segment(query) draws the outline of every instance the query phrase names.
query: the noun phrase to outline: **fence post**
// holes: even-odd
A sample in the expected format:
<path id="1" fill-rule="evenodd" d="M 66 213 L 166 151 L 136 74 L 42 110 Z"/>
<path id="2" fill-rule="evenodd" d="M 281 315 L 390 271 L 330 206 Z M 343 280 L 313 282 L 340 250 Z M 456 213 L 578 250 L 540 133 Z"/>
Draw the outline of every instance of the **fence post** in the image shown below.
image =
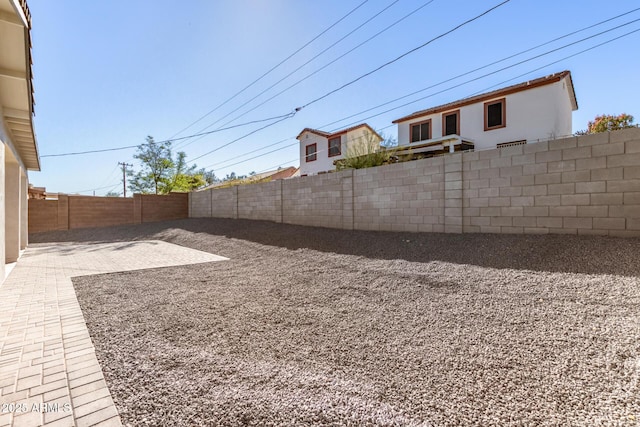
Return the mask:
<path id="1" fill-rule="evenodd" d="M 444 181 L 445 186 L 444 197 L 444 223 L 445 233 L 462 233 L 463 217 L 463 203 L 462 199 L 463 185 L 462 169 L 463 165 L 462 160 L 462 153 L 457 154 L 451 154 L 444 156 Z"/>
<path id="2" fill-rule="evenodd" d="M 141 224 L 142 222 L 142 195 L 137 193 L 133 195 L 133 220 L 134 224 Z"/>
<path id="3" fill-rule="evenodd" d="M 69 195 L 59 194 L 58 197 L 58 214 L 57 229 L 62 230 L 69 230 L 69 209 L 70 211 Z"/>

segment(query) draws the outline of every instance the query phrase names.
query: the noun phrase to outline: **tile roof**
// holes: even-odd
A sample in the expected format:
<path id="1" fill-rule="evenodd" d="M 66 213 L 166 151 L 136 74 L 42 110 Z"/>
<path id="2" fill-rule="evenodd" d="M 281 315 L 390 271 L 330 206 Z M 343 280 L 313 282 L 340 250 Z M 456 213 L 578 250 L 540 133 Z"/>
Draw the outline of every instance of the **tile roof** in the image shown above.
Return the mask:
<path id="1" fill-rule="evenodd" d="M 382 140 L 384 139 L 370 126 L 366 123 L 362 123 L 357 125 L 337 131 L 331 133 L 315 129 L 309 128 L 305 128 L 298 134 L 296 138 L 299 139 L 302 134 L 306 132 L 314 133 L 321 136 L 328 138 L 346 133 L 359 128 L 363 127 L 367 127 L 373 134 L 377 136 Z"/>

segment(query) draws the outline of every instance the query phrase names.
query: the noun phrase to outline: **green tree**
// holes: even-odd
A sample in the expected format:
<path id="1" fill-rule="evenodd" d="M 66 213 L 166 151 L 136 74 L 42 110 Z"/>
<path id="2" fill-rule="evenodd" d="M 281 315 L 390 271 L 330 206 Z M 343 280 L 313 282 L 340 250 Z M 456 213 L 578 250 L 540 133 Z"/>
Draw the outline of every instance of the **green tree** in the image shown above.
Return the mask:
<path id="1" fill-rule="evenodd" d="M 198 170 L 198 174 L 201 174 L 206 183 L 206 185 L 212 185 L 212 184 L 220 181 L 212 170 L 208 170 L 208 171 L 203 168 L 202 168 Z"/>
<path id="2" fill-rule="evenodd" d="M 145 144 L 138 146 L 134 158 L 140 162 L 141 170 L 136 173 L 132 171 L 126 171 L 130 177 L 129 187 L 135 192 L 146 194 L 150 193 L 161 194 L 166 194 L 172 191 L 179 191 L 186 192 L 209 185 L 217 181 L 214 171 L 208 171 L 203 168 L 198 169 L 196 165 L 188 166 L 185 152 L 178 152 L 174 160 L 171 150 L 171 141 L 156 143 L 152 137 L 148 136 Z"/>
<path id="3" fill-rule="evenodd" d="M 104 197 L 120 197 L 120 194 L 122 193 L 115 191 L 110 191 L 104 195 L 106 196 Z"/>
<path id="4" fill-rule="evenodd" d="M 146 194 L 154 192 L 156 194 L 166 193 L 165 188 L 166 184 L 169 179 L 172 168 L 175 166 L 172 160 L 171 146 L 171 142 L 164 142 L 156 143 L 152 136 L 147 136 L 146 143 L 138 146 L 136 154 L 133 157 L 139 161 L 141 165 L 141 170 L 136 173 L 130 171 L 130 183 L 129 185 L 133 192 Z"/>
<path id="5" fill-rule="evenodd" d="M 173 191 L 187 192 L 199 188 L 206 186 L 207 182 L 204 177 L 204 174 L 197 170 L 197 165 L 187 166 L 186 157 L 186 152 L 178 152 L 177 157 L 170 172 L 169 178 L 167 179 L 163 189 L 163 192 L 167 193 Z"/>
<path id="6" fill-rule="evenodd" d="M 617 116 L 613 115 L 602 115 L 596 116 L 594 120 L 588 122 L 587 130 L 584 130 L 576 132 L 577 135 L 582 135 L 600 133 L 635 127 L 633 124 L 634 120 L 634 116 L 623 113 Z"/>

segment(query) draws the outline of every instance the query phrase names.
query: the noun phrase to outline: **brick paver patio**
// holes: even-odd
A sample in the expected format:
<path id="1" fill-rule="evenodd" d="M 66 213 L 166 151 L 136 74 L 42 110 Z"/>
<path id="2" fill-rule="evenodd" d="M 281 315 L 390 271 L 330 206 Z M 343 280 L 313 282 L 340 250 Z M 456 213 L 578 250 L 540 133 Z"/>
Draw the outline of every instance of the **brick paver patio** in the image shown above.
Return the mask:
<path id="1" fill-rule="evenodd" d="M 1 297 L 0 330 L 0 426 L 120 426 L 121 422 L 103 375 L 70 278 L 77 276 L 226 260 L 226 258 L 160 241 L 136 241 L 99 244 L 60 244 L 29 247 L 0 288 Z"/>

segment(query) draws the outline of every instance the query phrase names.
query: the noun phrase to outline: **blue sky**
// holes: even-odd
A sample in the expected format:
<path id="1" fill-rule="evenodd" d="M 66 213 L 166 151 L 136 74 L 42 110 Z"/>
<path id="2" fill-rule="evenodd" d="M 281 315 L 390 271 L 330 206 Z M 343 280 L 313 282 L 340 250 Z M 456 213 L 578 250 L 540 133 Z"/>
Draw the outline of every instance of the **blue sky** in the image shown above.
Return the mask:
<path id="1" fill-rule="evenodd" d="M 41 156 L 143 144 L 147 135 L 164 140 L 283 115 L 380 66 L 501 2 L 469 0 L 249 0 L 221 1 L 111 0 L 107 2 L 29 0 L 33 23 L 32 34 L 36 107 L 35 127 Z M 331 131 L 364 121 L 395 139 L 396 127 L 390 122 L 415 111 L 567 69 L 571 71 L 580 110 L 573 113 L 573 131 L 583 129 L 594 115 L 628 113 L 640 118 L 640 87 L 638 83 L 640 31 L 573 57 L 567 57 L 640 28 L 640 10 L 369 112 L 356 114 L 639 7 L 637 0 L 611 2 L 556 0 L 512 0 L 496 10 L 359 81 L 299 111 L 293 117 L 219 148 L 271 122 L 260 122 L 173 143 L 200 167 L 212 168 L 220 178 L 232 172 L 243 174 L 299 164 L 296 136 L 305 126 Z M 42 172 L 30 172 L 30 182 L 49 191 L 103 195 L 110 190 L 122 191 L 121 174 L 117 162 L 134 163 L 135 148 L 77 156 L 41 157 Z M 351 14 L 262 79 L 188 129 L 183 130 L 265 73 L 354 9 Z M 635 20 L 639 21 L 562 49 L 568 44 Z M 353 48 L 408 14 L 406 18 L 358 48 Z M 268 101 L 264 101 L 316 71 L 314 75 Z M 252 101 L 254 97 L 293 71 L 292 75 Z M 513 65 L 554 49 L 559 50 L 518 65 Z M 348 36 L 346 35 L 381 11 L 379 15 Z M 410 105 L 401 105 L 422 97 L 428 97 Z M 317 71 L 343 54 L 341 59 Z"/>

